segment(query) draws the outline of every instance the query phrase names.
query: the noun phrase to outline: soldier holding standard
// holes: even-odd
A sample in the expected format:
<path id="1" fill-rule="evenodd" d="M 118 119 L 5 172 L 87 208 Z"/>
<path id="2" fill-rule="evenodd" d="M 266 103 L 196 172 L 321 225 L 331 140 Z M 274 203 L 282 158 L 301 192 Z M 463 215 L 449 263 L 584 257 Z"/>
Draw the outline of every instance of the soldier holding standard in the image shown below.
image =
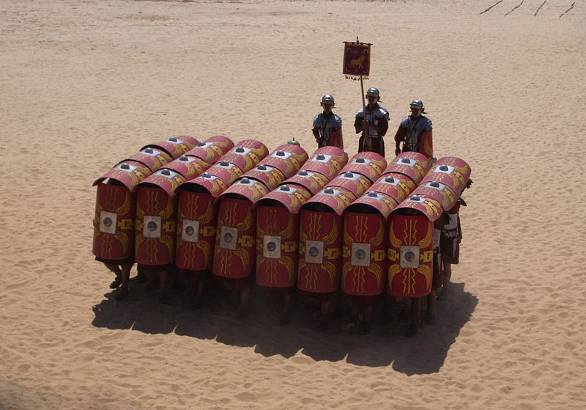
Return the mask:
<path id="1" fill-rule="evenodd" d="M 324 95 L 321 100 L 321 105 L 323 108 L 323 112 L 319 114 L 314 118 L 312 131 L 319 148 L 326 146 L 335 146 L 343 149 L 342 120 L 339 116 L 332 111 L 335 105 L 334 97 L 331 95 Z"/>
<path id="2" fill-rule="evenodd" d="M 395 154 L 397 155 L 401 152 L 418 152 L 430 158 L 434 157 L 433 156 L 432 127 L 432 120 L 423 115 L 425 112 L 423 102 L 418 99 L 414 99 L 410 104 L 411 114 L 403 119 L 396 133 L 395 138 L 396 145 Z M 402 141 L 403 147 L 400 146 Z"/>
<path id="3" fill-rule="evenodd" d="M 368 101 L 366 107 L 357 112 L 354 125 L 357 134 L 362 132 L 364 134 L 360 137 L 359 144 L 359 152 L 369 151 L 378 153 L 384 157 L 385 155 L 384 142 L 383 138 L 388 129 L 388 123 L 390 118 L 389 111 L 379 105 L 380 99 L 380 93 L 379 89 L 372 87 L 367 90 L 366 97 Z"/>

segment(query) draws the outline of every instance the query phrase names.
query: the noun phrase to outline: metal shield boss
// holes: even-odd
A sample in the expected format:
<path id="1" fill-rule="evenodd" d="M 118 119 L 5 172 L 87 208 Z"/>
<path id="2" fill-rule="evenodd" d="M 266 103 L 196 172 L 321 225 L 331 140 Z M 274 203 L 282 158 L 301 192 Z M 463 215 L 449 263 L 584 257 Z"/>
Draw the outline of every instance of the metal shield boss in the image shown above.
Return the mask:
<path id="1" fill-rule="evenodd" d="M 376 211 L 368 213 L 351 211 L 351 206 L 344 215 L 343 263 L 341 288 L 344 293 L 349 295 L 368 296 L 380 295 L 384 292 L 386 265 L 386 218 Z"/>

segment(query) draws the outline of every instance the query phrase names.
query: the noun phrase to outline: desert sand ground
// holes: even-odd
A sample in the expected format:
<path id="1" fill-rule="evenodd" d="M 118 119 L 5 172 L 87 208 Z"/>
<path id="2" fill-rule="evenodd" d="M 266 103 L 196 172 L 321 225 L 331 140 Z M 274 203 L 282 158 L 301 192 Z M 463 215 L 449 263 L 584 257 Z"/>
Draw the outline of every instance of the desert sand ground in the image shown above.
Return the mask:
<path id="1" fill-rule="evenodd" d="M 498 1 L 295 2 L 281 1 L 174 2 L 170 1 L 0 1 L 0 142 L 1 146 L 0 223 L 4 230 L 0 242 L 0 409 L 326 408 L 453 409 L 584 409 L 586 398 L 586 174 L 584 169 L 586 124 L 586 1 L 558 0 L 525 0 L 504 0 L 483 15 L 479 13 Z M 369 336 L 349 335 L 342 322 L 323 334 L 313 329 L 308 317 L 299 313 L 289 327 L 276 326 L 274 313 L 265 303 L 257 303 L 249 320 L 234 321 L 221 303 L 193 313 L 176 301 L 164 306 L 137 287 L 128 301 L 116 302 L 109 295 L 110 274 L 92 258 L 91 247 L 95 193 L 92 180 L 143 145 L 169 135 L 190 133 L 201 138 L 223 133 L 235 139 L 260 138 L 270 149 L 295 136 L 309 152 L 315 148 L 309 129 L 323 93 L 334 93 L 344 123 L 347 151 L 356 152 L 357 138 L 352 131 L 353 115 L 361 104 L 359 84 L 341 75 L 342 42 L 356 37 L 374 43 L 371 77 L 365 85 L 378 87 L 392 116 L 386 158 L 392 150 L 391 138 L 412 97 L 422 98 L 434 122 L 435 156 L 458 155 L 471 163 L 475 185 L 465 196 L 469 206 L 462 211 L 464 231 L 461 264 L 454 267 L 453 284 L 441 305 L 439 320 L 411 340 L 379 324 Z"/>

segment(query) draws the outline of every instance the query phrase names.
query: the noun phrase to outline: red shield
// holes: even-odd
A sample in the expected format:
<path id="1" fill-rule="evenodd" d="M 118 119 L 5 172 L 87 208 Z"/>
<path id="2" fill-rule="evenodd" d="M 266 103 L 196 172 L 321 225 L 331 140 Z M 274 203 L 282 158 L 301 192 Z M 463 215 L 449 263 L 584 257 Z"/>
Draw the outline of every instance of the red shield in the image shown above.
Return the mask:
<path id="1" fill-rule="evenodd" d="M 377 212 L 356 212 L 349 210 L 355 208 L 354 204 L 344 214 L 343 259 L 342 279 L 341 288 L 346 295 L 373 296 L 383 294 L 385 287 L 386 257 L 386 217 Z M 383 194 L 375 194 L 383 198 Z"/>
<path id="2" fill-rule="evenodd" d="M 342 237 L 341 233 L 342 219 L 338 213 L 317 211 L 302 208 L 300 216 L 299 261 L 297 287 L 304 291 L 312 293 L 332 293 L 337 291 L 339 283 L 339 274 L 341 266 L 341 251 Z"/>
<path id="3" fill-rule="evenodd" d="M 373 152 L 360 152 L 355 155 L 352 158 L 342 170 L 341 173 L 350 172 L 358 173 L 365 176 L 372 182 L 376 181 L 380 176 L 387 166 L 387 162 L 380 154 Z"/>
<path id="4" fill-rule="evenodd" d="M 402 215 L 398 213 L 392 215 L 390 220 L 388 257 L 389 261 L 388 276 L 388 285 L 387 289 L 390 294 L 398 298 L 416 298 L 424 296 L 431 292 L 433 281 L 433 224 L 425 215 Z"/>
<path id="5" fill-rule="evenodd" d="M 216 243 L 214 249 L 213 272 L 217 276 L 234 279 L 247 278 L 253 271 L 255 259 L 254 251 L 255 241 L 255 217 L 253 205 L 248 199 L 231 197 L 221 197 L 218 212 L 218 216 L 216 236 Z"/>
<path id="6" fill-rule="evenodd" d="M 215 136 L 208 139 L 204 142 L 200 142 L 193 148 L 186 153 L 186 155 L 195 156 L 207 163 L 212 164 L 216 162 L 226 153 L 233 148 L 234 144 L 228 137 L 222 136 Z"/>
<path id="7" fill-rule="evenodd" d="M 327 207 L 329 211 L 333 212 L 340 216 L 341 216 L 345 209 L 356 199 L 356 195 L 346 189 L 337 187 L 326 187 L 319 192 L 308 201 L 306 202 L 306 206 L 320 207 L 323 206 Z"/>
<path id="8" fill-rule="evenodd" d="M 196 271 L 209 270 L 211 267 L 215 237 L 216 213 L 215 215 L 214 197 L 207 192 L 199 192 L 187 191 L 182 187 L 179 193 L 178 200 L 176 266 L 181 269 Z"/>
<path id="9" fill-rule="evenodd" d="M 180 156 L 195 147 L 198 142 L 194 137 L 190 136 L 172 136 L 166 139 L 166 140 L 144 146 L 141 150 L 149 147 L 161 149 L 171 156 L 174 160 Z"/>
<path id="10" fill-rule="evenodd" d="M 398 173 L 403 174 L 411 178 L 414 183 L 417 184 L 421 181 L 431 166 L 431 159 L 422 154 L 415 152 L 407 152 L 403 153 L 400 153 L 389 165 L 386 169 L 383 174 L 392 173 Z"/>
<path id="11" fill-rule="evenodd" d="M 141 163 L 132 161 L 124 161 L 93 182 L 98 187 L 97 192 L 94 225 L 93 251 L 96 256 L 101 259 L 114 261 L 127 260 L 133 257 L 134 235 L 134 227 L 136 195 L 133 191 L 136 185 L 152 172 Z"/>
<path id="12" fill-rule="evenodd" d="M 385 194 L 389 196 L 398 203 L 401 203 L 416 187 L 415 183 L 408 177 L 402 174 L 388 173 L 379 178 L 368 190 Z"/>
<path id="13" fill-rule="evenodd" d="M 343 188 L 351 192 L 356 197 L 360 196 L 371 186 L 371 181 L 366 177 L 360 174 L 351 172 L 345 172 L 339 175 L 327 184 L 327 187 L 334 187 Z"/>
<path id="14" fill-rule="evenodd" d="M 433 266 L 434 228 L 434 223 L 442 214 L 441 205 L 433 199 L 412 195 L 395 209 L 390 219 L 388 257 L 389 261 L 388 276 L 388 291 L 394 296 L 400 298 L 404 297 L 415 298 L 427 295 L 431 291 L 434 278 Z"/>
<path id="15" fill-rule="evenodd" d="M 245 278 L 251 275 L 254 268 L 255 256 L 255 203 L 261 198 L 268 193 L 268 189 L 259 181 L 243 177 L 235 183 L 220 195 L 216 236 L 216 243 L 214 251 L 213 273 L 218 276 L 229 278 Z"/>
<path id="16" fill-rule="evenodd" d="M 135 194 L 131 192 L 122 185 L 118 185 L 103 183 L 98 183 L 94 225 L 93 252 L 98 258 L 111 261 L 123 260 L 127 260 L 133 257 L 134 231 L 135 203 Z"/>
<path id="17" fill-rule="evenodd" d="M 317 172 L 309 171 L 305 170 L 301 170 L 296 174 L 284 182 L 290 184 L 294 184 L 299 185 L 305 188 L 314 195 L 323 188 L 327 184 L 329 180 L 323 175 Z"/>
<path id="18" fill-rule="evenodd" d="M 188 155 L 182 155 L 182 156 L 168 164 L 164 166 L 165 169 L 169 169 L 174 171 L 180 174 L 187 180 L 193 179 L 203 173 L 210 165 L 199 158 L 194 156 Z"/>
<path id="19" fill-rule="evenodd" d="M 239 141 L 227 154 L 225 154 L 221 159 L 221 161 L 228 162 L 237 165 L 243 172 L 247 172 L 260 162 L 268 154 L 268 150 L 265 145 L 258 141 L 250 139 Z"/>
<path id="20" fill-rule="evenodd" d="M 173 263 L 175 250 L 176 218 L 175 201 L 165 190 L 158 186 L 148 185 L 140 185 L 137 189 L 137 208 L 135 236 L 136 234 L 135 251 L 136 263 L 154 266 L 161 266 Z"/>
<path id="21" fill-rule="evenodd" d="M 368 76 L 370 68 L 370 50 L 371 44 L 356 42 L 345 42 L 343 64 L 343 74 L 353 76 Z"/>
<path id="22" fill-rule="evenodd" d="M 230 186 L 237 179 L 243 175 L 243 171 L 239 167 L 232 163 L 221 160 L 213 165 L 207 169 L 206 174 L 212 175 L 218 177 L 224 182 L 226 186 Z"/>
<path id="23" fill-rule="evenodd" d="M 337 147 L 327 146 L 328 147 L 323 147 L 316 150 L 313 155 L 301 168 L 303 170 L 317 172 L 325 176 L 329 180 L 335 177 L 341 170 L 348 161 L 348 156 L 343 150 Z"/>
<path id="24" fill-rule="evenodd" d="M 256 283 L 261 286 L 275 288 L 286 288 L 295 287 L 296 279 L 298 255 L 299 209 L 311 196 L 310 192 L 300 186 L 290 185 L 283 185 L 264 197 L 258 202 L 257 213 L 256 254 Z"/>
<path id="25" fill-rule="evenodd" d="M 278 147 L 268 156 L 261 161 L 261 164 L 272 166 L 280 170 L 286 178 L 288 178 L 295 174 L 307 160 L 308 156 L 305 150 L 298 145 L 294 144 L 285 144 Z"/>
<path id="26" fill-rule="evenodd" d="M 445 157 L 438 160 L 423 180 L 423 182 L 430 182 L 435 181 L 440 182 L 452 189 L 457 196 L 461 194 L 470 178 L 471 170 L 468 164 L 464 161 L 455 157 Z"/>
<path id="27" fill-rule="evenodd" d="M 250 178 L 257 180 L 261 182 L 270 190 L 274 189 L 284 180 L 284 176 L 280 170 L 276 168 L 271 166 L 265 165 L 261 163 L 245 174 L 244 176 Z"/>
<path id="28" fill-rule="evenodd" d="M 141 163 L 148 167 L 153 173 L 155 171 L 172 160 L 171 156 L 164 151 L 163 150 L 151 147 L 145 147 L 135 154 L 129 157 L 127 160 L 136 161 Z"/>
<path id="29" fill-rule="evenodd" d="M 458 198 L 456 197 L 454 192 L 447 186 L 440 182 L 434 181 L 423 183 L 412 192 L 412 195 L 417 195 L 427 197 L 435 200 L 440 203 L 444 211 L 448 211 L 453 208 L 456 203 Z"/>

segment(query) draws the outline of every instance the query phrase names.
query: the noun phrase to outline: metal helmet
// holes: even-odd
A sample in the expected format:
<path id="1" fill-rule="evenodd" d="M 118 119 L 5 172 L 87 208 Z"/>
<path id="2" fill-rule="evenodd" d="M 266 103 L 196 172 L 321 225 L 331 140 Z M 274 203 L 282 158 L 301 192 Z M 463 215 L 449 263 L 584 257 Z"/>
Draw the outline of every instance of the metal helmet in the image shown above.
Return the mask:
<path id="1" fill-rule="evenodd" d="M 324 95 L 321 100 L 321 105 L 330 105 L 334 106 L 335 105 L 335 101 L 333 96 L 331 95 Z"/>
<path id="2" fill-rule="evenodd" d="M 410 104 L 410 108 L 416 108 L 422 110 L 424 109 L 424 106 L 422 100 L 417 99 L 413 99 Z"/>
<path id="3" fill-rule="evenodd" d="M 377 98 L 378 99 L 380 99 L 380 92 L 378 88 L 372 87 L 368 89 L 366 93 L 366 97 L 373 96 Z"/>

